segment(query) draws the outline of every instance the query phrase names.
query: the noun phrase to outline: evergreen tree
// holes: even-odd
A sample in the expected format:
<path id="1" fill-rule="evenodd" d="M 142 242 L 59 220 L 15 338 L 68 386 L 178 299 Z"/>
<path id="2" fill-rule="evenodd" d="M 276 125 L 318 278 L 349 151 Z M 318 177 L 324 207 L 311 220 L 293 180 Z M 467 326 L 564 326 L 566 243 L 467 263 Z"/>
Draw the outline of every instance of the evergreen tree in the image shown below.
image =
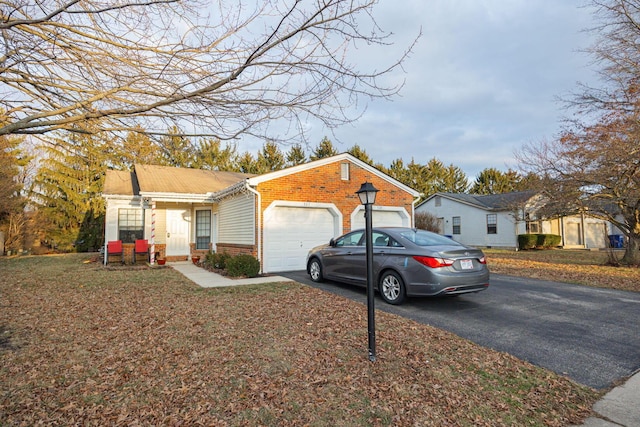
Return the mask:
<path id="1" fill-rule="evenodd" d="M 115 161 L 113 166 L 117 169 L 122 168 L 132 170 L 135 164 L 162 164 L 163 162 L 158 145 L 147 135 L 141 127 L 137 127 L 135 131 L 129 132 L 123 142 L 119 161 Z"/>
<path id="2" fill-rule="evenodd" d="M 265 173 L 280 170 L 284 168 L 286 163 L 284 154 L 281 151 L 276 143 L 272 142 L 266 142 L 262 149 L 262 151 L 258 153 L 258 157 L 256 162 L 259 173 Z"/>
<path id="3" fill-rule="evenodd" d="M 22 173 L 32 159 L 21 147 L 24 137 L 0 136 L 0 229 L 4 234 L 4 249 L 15 250 L 25 247 L 25 239 L 27 219 L 25 211 L 26 199 L 23 194 L 24 178 Z"/>
<path id="4" fill-rule="evenodd" d="M 325 136 L 319 144 L 312 152 L 310 156 L 310 160 L 313 161 L 328 157 L 330 157 L 338 154 L 338 151 L 334 147 L 331 141 Z"/>
<path id="5" fill-rule="evenodd" d="M 454 193 L 464 193 L 468 191 L 469 185 L 467 175 L 458 167 L 451 164 L 443 169 L 441 177 L 439 179 L 438 191 Z"/>
<path id="6" fill-rule="evenodd" d="M 347 152 L 362 161 L 368 164 L 373 166 L 374 162 L 373 161 L 365 150 L 361 148 L 358 144 L 355 144 L 354 146 L 350 148 Z"/>
<path id="7" fill-rule="evenodd" d="M 240 172 L 244 173 L 255 174 L 259 174 L 260 172 L 259 166 L 253 156 L 249 152 L 245 152 L 245 153 L 235 158 L 235 169 Z"/>
<path id="8" fill-rule="evenodd" d="M 218 139 L 207 138 L 200 141 L 196 150 L 195 159 L 193 166 L 195 168 L 218 171 L 232 171 L 236 170 L 236 166 L 234 164 L 234 159 L 236 156 L 236 150 L 235 146 L 226 144 L 224 148 L 221 147 L 221 141 Z"/>
<path id="9" fill-rule="evenodd" d="M 22 185 L 17 178 L 20 172 L 20 168 L 25 165 L 28 160 L 24 156 L 19 147 L 24 138 L 22 137 L 18 138 L 10 136 L 0 136 L 0 224 L 11 213 L 21 209 L 23 203 L 21 195 Z"/>
<path id="10" fill-rule="evenodd" d="M 168 130 L 169 136 L 164 136 L 160 139 L 159 144 L 160 152 L 161 156 L 160 160 L 160 164 L 168 166 L 181 167 L 193 167 L 196 162 L 196 151 L 188 138 L 184 137 L 182 131 L 176 126 L 174 126 Z"/>
<path id="11" fill-rule="evenodd" d="M 42 161 L 34 182 L 33 199 L 38 207 L 38 217 L 45 240 L 64 250 L 72 250 L 75 244 L 77 250 L 97 249 L 103 242 L 104 202 L 101 196 L 105 171 L 110 161 L 110 144 L 98 135 L 71 133 L 63 133 L 55 137 L 42 147 L 47 155 Z"/>
<path id="12" fill-rule="evenodd" d="M 517 172 L 510 170 L 506 173 L 502 172 L 495 168 L 486 168 L 477 175 L 471 189 L 471 193 L 476 194 L 481 194 L 485 195 L 492 194 L 500 194 L 515 191 L 519 189 L 520 176 Z"/>
<path id="13" fill-rule="evenodd" d="M 407 182 L 409 182 L 408 171 L 404 164 L 404 161 L 400 158 L 399 158 L 392 161 L 389 167 L 384 169 L 384 172 L 392 177 L 397 180 L 408 185 Z"/>
<path id="14" fill-rule="evenodd" d="M 420 192 L 425 198 L 437 192 L 445 192 L 462 193 L 468 190 L 468 186 L 467 177 L 461 169 L 453 165 L 446 166 L 439 160 L 435 158 L 431 159 L 426 165 L 419 164 L 412 158 L 409 164 L 405 166 L 402 159 L 397 159 L 392 162 L 389 168 L 384 171 L 394 178 L 406 185 Z"/>
<path id="15" fill-rule="evenodd" d="M 306 155 L 303 148 L 300 144 L 296 144 L 292 146 L 286 155 L 286 166 L 294 166 L 306 163 L 307 161 Z"/>

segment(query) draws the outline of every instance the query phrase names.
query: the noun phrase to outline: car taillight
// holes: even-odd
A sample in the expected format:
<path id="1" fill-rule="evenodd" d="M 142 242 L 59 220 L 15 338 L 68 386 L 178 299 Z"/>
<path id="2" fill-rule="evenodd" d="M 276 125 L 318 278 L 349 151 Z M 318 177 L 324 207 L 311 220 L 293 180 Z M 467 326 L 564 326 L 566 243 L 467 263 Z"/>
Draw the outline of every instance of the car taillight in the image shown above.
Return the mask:
<path id="1" fill-rule="evenodd" d="M 480 258 L 479 257 L 478 262 L 482 264 L 486 264 L 486 256 L 485 258 L 484 256 Z"/>
<path id="2" fill-rule="evenodd" d="M 431 268 L 437 268 L 451 266 L 454 262 L 454 260 L 435 257 L 419 256 L 413 256 L 414 259 L 420 263 Z"/>

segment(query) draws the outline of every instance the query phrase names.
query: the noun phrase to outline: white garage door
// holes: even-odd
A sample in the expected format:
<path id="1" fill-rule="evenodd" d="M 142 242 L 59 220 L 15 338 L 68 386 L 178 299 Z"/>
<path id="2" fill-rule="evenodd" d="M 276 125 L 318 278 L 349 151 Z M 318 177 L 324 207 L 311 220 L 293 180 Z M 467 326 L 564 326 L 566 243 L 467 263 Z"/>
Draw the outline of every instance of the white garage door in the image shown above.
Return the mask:
<path id="1" fill-rule="evenodd" d="M 376 210 L 375 207 L 372 213 L 372 223 L 374 227 L 409 227 L 408 219 L 401 211 L 393 210 Z M 352 229 L 365 228 L 364 207 L 357 212 L 352 221 Z"/>
<path id="2" fill-rule="evenodd" d="M 311 248 L 328 242 L 334 235 L 337 219 L 328 208 L 276 206 L 265 212 L 264 225 L 263 272 L 268 273 L 283 271 L 301 270 L 305 269 L 306 255 Z"/>

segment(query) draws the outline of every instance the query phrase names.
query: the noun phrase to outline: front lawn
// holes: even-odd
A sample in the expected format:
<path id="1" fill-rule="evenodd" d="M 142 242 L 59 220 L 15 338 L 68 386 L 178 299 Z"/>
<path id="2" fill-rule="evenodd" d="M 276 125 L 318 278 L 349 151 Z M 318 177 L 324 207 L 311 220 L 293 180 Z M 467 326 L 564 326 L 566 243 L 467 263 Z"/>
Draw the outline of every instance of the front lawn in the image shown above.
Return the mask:
<path id="1" fill-rule="evenodd" d="M 607 251 L 572 250 L 561 249 L 517 251 L 509 250 L 483 249 L 487 257 L 489 269 L 493 273 L 502 274 L 580 284 L 590 286 L 640 292 L 640 268 L 630 267 L 615 267 L 607 265 L 608 255 Z M 621 258 L 622 254 L 618 252 L 617 256 Z"/>
<path id="2" fill-rule="evenodd" d="M 148 425 L 281 426 L 285 425 L 334 426 L 453 425 L 457 426 L 536 425 L 565 426 L 585 419 L 600 393 L 504 353 L 483 348 L 449 333 L 382 312 L 377 312 L 378 362 L 368 362 L 366 306 L 295 283 L 211 289 L 200 289 L 170 268 L 106 268 L 83 255 L 0 258 L 0 425 Z"/>

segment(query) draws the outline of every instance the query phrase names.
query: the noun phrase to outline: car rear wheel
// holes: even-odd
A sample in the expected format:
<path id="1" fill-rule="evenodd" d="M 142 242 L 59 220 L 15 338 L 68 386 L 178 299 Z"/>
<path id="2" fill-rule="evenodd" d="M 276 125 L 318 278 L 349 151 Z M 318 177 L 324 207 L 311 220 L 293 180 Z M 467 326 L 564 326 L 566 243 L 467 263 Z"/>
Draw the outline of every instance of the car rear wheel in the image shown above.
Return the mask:
<path id="1" fill-rule="evenodd" d="M 312 281 L 315 282 L 320 282 L 323 280 L 322 271 L 322 267 L 318 259 L 314 258 L 309 262 L 309 266 L 308 270 Z"/>
<path id="2" fill-rule="evenodd" d="M 405 286 L 401 277 L 396 273 L 392 271 L 388 271 L 383 274 L 380 280 L 379 289 L 382 299 L 389 304 L 397 305 L 402 303 L 405 298 Z"/>

